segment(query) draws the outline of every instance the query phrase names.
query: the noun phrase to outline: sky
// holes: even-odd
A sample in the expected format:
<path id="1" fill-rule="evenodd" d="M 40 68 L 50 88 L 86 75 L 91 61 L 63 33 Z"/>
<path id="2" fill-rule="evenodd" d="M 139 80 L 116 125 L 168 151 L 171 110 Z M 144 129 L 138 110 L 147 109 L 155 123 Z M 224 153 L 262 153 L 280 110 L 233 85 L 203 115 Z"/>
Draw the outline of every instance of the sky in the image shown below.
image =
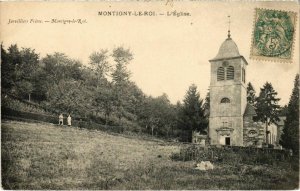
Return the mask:
<path id="1" fill-rule="evenodd" d="M 297 22 L 292 63 L 283 63 L 249 59 L 250 53 L 255 8 L 263 8 L 298 12 L 298 4 L 291 2 L 282 3 L 262 2 L 222 2 L 186 1 L 182 2 L 174 1 L 172 6 L 163 1 L 155 2 L 9 2 L 1 2 L 0 25 L 1 29 L 0 38 L 6 48 L 10 45 L 16 43 L 20 47 L 34 48 L 41 57 L 56 52 L 62 52 L 75 59 L 79 59 L 83 64 L 87 64 L 89 55 L 93 52 L 103 49 L 107 49 L 111 52 L 115 47 L 122 46 L 131 50 L 135 57 L 128 66 L 132 74 L 131 78 L 147 95 L 158 96 L 166 93 L 173 104 L 183 100 L 188 87 L 193 83 L 197 85 L 201 97 L 205 98 L 210 82 L 210 65 L 209 60 L 216 56 L 221 45 L 227 37 L 228 23 L 228 14 L 231 18 L 231 35 L 238 47 L 240 53 L 249 63 L 247 70 L 247 81 L 252 83 L 257 93 L 266 81 L 271 82 L 279 97 L 281 105 L 287 104 L 292 91 L 294 78 L 299 69 L 299 42 L 299 26 Z M 88 22 L 84 24 L 38 23 L 28 23 L 8 24 L 9 19 L 40 20 L 45 21 L 55 19 L 84 19 Z M 154 11 L 158 16 L 99 16 L 98 11 Z M 192 16 L 167 16 L 167 12 L 187 12 Z"/>

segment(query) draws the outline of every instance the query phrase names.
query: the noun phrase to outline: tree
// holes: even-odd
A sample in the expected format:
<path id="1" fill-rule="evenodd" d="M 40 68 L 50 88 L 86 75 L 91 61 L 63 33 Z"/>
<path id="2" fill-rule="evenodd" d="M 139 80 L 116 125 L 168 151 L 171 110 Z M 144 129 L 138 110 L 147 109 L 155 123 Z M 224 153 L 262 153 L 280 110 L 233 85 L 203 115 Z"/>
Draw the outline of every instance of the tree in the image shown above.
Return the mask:
<path id="1" fill-rule="evenodd" d="M 129 72 L 126 67 L 130 62 L 133 58 L 133 56 L 130 50 L 131 49 L 125 49 L 122 47 L 118 47 L 113 50 L 113 52 L 112 56 L 116 64 L 115 68 L 112 73 L 112 78 L 114 85 L 114 91 L 115 103 L 117 115 L 119 119 L 119 124 L 121 121 L 121 117 L 123 116 L 124 112 L 124 103 L 127 99 L 126 100 L 128 91 L 126 91 L 128 86 L 130 73 Z"/>
<path id="2" fill-rule="evenodd" d="M 78 80 L 82 79 L 82 76 L 80 68 L 81 64 L 79 61 L 73 60 L 63 53 L 61 53 L 55 52 L 54 54 L 50 55 L 48 55 L 44 58 L 42 60 L 43 67 L 47 74 L 47 80 L 51 86 L 53 83 L 57 84 L 62 80 L 71 79 Z"/>
<path id="3" fill-rule="evenodd" d="M 67 80 L 62 80 L 57 84 L 53 84 L 49 90 L 48 105 L 50 107 L 58 109 L 58 110 L 63 112 L 74 113 L 82 115 L 85 115 L 88 110 L 91 109 L 91 100 L 87 98 L 91 97 L 90 92 L 84 85 L 82 82 L 71 79 L 65 79 Z"/>
<path id="4" fill-rule="evenodd" d="M 105 123 L 106 126 L 111 115 L 115 108 L 114 105 L 114 101 L 113 92 L 111 86 L 111 84 L 107 84 L 107 86 L 101 86 L 101 88 L 94 89 L 96 95 L 93 106 L 96 106 L 96 111 L 101 111 L 104 113 Z"/>
<path id="5" fill-rule="evenodd" d="M 288 105 L 284 105 L 284 106 L 280 108 L 279 116 L 286 116 L 288 111 Z"/>
<path id="6" fill-rule="evenodd" d="M 155 102 L 154 108 L 155 118 L 157 119 L 156 130 L 156 131 L 159 135 L 169 137 L 172 132 L 173 128 L 176 124 L 175 122 L 176 116 L 175 109 L 170 102 L 168 97 L 165 93 L 161 95 L 154 99 L 154 104 Z"/>
<path id="7" fill-rule="evenodd" d="M 256 99 L 255 93 L 256 93 L 254 88 L 252 84 L 251 83 L 250 81 L 247 86 L 247 102 L 252 105 L 255 105 Z"/>
<path id="8" fill-rule="evenodd" d="M 90 56 L 89 58 L 90 60 L 89 64 L 91 65 L 92 69 L 96 72 L 98 77 L 98 82 L 101 79 L 106 78 L 107 74 L 109 71 L 111 67 L 108 61 L 107 62 L 108 57 L 107 53 L 109 52 L 106 50 L 100 50 L 100 52 L 93 52 Z"/>
<path id="9" fill-rule="evenodd" d="M 297 74 L 295 78 L 293 91 L 288 104 L 287 109 L 286 118 L 283 129 L 283 134 L 282 134 L 280 143 L 284 148 L 288 149 L 292 149 L 293 152 L 298 155 L 299 153 L 299 74 Z"/>
<path id="10" fill-rule="evenodd" d="M 14 70 L 15 68 L 13 63 L 11 62 L 9 54 L 4 48 L 2 42 L 1 45 L 1 87 L 2 91 L 9 91 L 12 89 L 14 82 L 13 76 L 14 74 Z"/>
<path id="11" fill-rule="evenodd" d="M 118 47 L 113 50 L 113 52 L 112 56 L 114 60 L 116 63 L 115 69 L 112 74 L 113 80 L 116 84 L 120 84 L 125 83 L 129 80 L 130 74 L 126 67 L 128 67 L 127 66 L 133 58 L 133 56 L 130 50 L 131 49 L 125 49 L 122 47 Z"/>
<path id="12" fill-rule="evenodd" d="M 208 121 L 210 110 L 210 92 L 209 89 L 206 95 L 205 100 L 205 101 L 203 105 L 204 113 L 204 115 L 207 119 Z"/>
<path id="13" fill-rule="evenodd" d="M 174 134 L 173 133 L 173 128 L 175 127 L 176 123 L 176 112 L 175 107 L 173 107 L 169 100 L 167 95 L 163 93 L 163 95 L 153 98 L 154 97 L 149 97 L 145 98 L 141 106 L 139 107 L 138 111 L 139 111 L 137 115 L 138 115 L 139 124 L 143 127 L 145 131 L 153 136 L 156 135 L 169 137 Z"/>
<path id="14" fill-rule="evenodd" d="M 1 50 L 2 58 L 1 56 L 2 65 L 1 69 L 2 79 L 2 88 L 8 93 L 14 94 L 22 98 L 28 98 L 30 102 L 31 93 L 33 92 L 36 81 L 34 81 L 39 62 L 39 55 L 35 53 L 35 49 L 26 48 L 22 48 L 20 51 L 16 44 L 10 46 L 6 52 L 1 43 Z"/>
<path id="15" fill-rule="evenodd" d="M 96 111 L 96 116 L 98 112 L 103 112 L 104 114 L 105 121 L 105 125 L 107 125 L 109 118 L 111 114 L 114 110 L 114 100 L 112 88 L 112 84 L 107 80 L 108 71 L 109 73 L 111 66 L 109 62 L 108 61 L 108 54 L 107 56 L 108 51 L 103 49 L 99 51 L 101 52 L 94 52 L 89 56 L 90 61 L 89 62 L 91 70 L 92 70 L 89 75 L 92 76 L 94 83 L 91 84 L 94 89 L 93 88 L 94 96 L 93 106 L 95 106 L 94 111 Z"/>
<path id="16" fill-rule="evenodd" d="M 277 121 L 279 121 L 279 111 L 280 107 L 278 104 L 279 98 L 276 98 L 277 94 L 277 93 L 273 88 L 272 84 L 268 82 L 267 81 L 261 90 L 259 96 L 256 100 L 256 111 L 258 120 L 259 120 L 266 124 L 266 142 L 268 145 L 268 133 L 269 135 L 268 127 L 271 123 L 276 124 Z"/>
<path id="17" fill-rule="evenodd" d="M 21 81 L 17 81 L 15 84 L 18 90 L 18 93 L 21 95 L 28 95 L 28 101 L 31 101 L 31 95 L 34 89 L 34 86 L 29 81 L 23 80 L 19 80 Z"/>
<path id="18" fill-rule="evenodd" d="M 192 137 L 192 131 L 196 130 L 201 132 L 204 133 L 207 126 L 207 121 L 204 115 L 204 110 L 202 105 L 204 100 L 200 99 L 200 95 L 197 89 L 196 85 L 192 84 L 186 94 L 184 99 L 182 108 L 179 113 L 179 125 L 180 127 L 183 131 L 183 137 L 182 137 L 184 141 L 191 141 Z"/>

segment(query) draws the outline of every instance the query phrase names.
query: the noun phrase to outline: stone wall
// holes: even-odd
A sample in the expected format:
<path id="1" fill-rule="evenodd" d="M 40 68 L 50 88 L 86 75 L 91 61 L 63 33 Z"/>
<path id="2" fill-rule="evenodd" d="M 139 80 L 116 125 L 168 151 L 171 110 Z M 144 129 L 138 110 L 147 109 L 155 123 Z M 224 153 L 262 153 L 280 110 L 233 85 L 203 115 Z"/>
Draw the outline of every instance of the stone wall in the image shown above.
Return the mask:
<path id="1" fill-rule="evenodd" d="M 258 147 L 262 147 L 262 145 L 265 141 L 265 128 L 263 123 L 259 122 L 254 122 L 250 116 L 248 117 L 249 116 L 245 117 L 244 116 L 244 120 L 243 139 L 243 145 L 247 147 L 251 146 Z"/>
<path id="2" fill-rule="evenodd" d="M 208 144 L 207 141 L 208 143 L 208 137 L 207 135 L 203 135 L 198 132 L 194 131 L 193 130 L 192 137 L 192 143 L 197 144 L 204 146 Z"/>

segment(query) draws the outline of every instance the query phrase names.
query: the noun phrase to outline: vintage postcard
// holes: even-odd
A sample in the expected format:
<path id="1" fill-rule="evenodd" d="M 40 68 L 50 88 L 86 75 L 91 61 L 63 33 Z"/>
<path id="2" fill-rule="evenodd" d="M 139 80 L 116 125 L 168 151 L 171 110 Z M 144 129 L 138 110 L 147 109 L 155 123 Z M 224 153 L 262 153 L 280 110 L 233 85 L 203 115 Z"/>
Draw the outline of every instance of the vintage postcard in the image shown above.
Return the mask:
<path id="1" fill-rule="evenodd" d="M 1 185 L 4 190 L 196 190 L 284 190 L 299 189 L 299 5 L 297 1 L 283 2 L 277 1 L 259 2 L 183 1 L 163 0 L 153 1 L 101 1 L 79 2 L 64 1 L 38 2 L 0 2 L 1 80 Z"/>

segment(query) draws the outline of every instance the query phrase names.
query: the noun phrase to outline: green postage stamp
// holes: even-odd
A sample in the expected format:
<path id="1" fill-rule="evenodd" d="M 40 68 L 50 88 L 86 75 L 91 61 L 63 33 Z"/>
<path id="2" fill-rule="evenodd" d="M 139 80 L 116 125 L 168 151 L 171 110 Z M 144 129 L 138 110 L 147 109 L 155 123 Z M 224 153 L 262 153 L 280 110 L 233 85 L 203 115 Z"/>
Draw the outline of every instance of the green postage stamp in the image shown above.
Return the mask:
<path id="1" fill-rule="evenodd" d="M 256 8 L 255 13 L 251 50 L 251 58 L 255 59 L 264 60 L 286 62 L 291 62 L 293 57 L 293 48 L 295 33 L 296 17 L 296 13 L 292 12 L 275 10 L 264 9 Z"/>

